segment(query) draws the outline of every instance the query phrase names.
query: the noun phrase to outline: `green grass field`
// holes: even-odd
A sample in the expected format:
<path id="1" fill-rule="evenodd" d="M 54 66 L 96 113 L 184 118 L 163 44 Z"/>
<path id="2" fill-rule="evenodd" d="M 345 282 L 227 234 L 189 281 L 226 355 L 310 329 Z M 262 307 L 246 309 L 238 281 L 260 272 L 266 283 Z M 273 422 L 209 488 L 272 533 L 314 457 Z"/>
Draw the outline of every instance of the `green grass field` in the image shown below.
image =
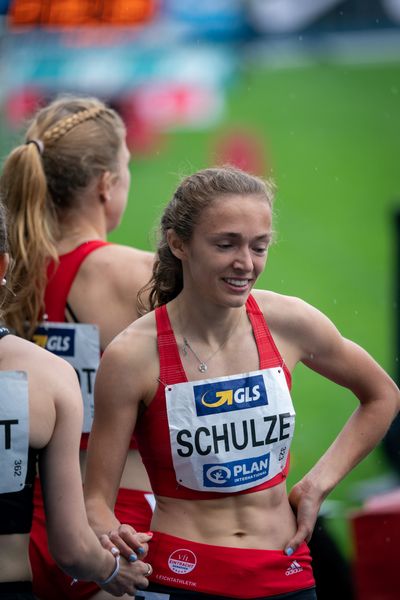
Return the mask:
<path id="1" fill-rule="evenodd" d="M 249 67 L 229 90 L 227 114 L 223 122 L 212 131 L 169 133 L 156 156 L 134 160 L 132 167 L 132 185 L 130 201 L 125 217 L 113 240 L 149 249 L 153 247 L 152 237 L 149 233 L 182 174 L 210 165 L 218 136 L 233 127 L 246 127 L 258 134 L 263 142 L 278 189 L 275 226 L 278 240 L 271 250 L 266 270 L 257 285 L 286 294 L 299 296 L 316 306 L 332 319 L 343 334 L 362 345 L 393 375 L 395 365 L 393 280 L 394 271 L 392 214 L 400 205 L 400 171 L 398 165 L 400 153 L 400 64 L 347 66 L 321 62 L 303 68 L 279 70 Z M 334 438 L 346 418 L 355 407 L 356 402 L 349 393 L 300 366 L 294 374 L 293 396 L 297 414 L 297 427 L 293 446 L 290 484 L 297 480 L 312 464 Z M 354 505 L 351 492 L 355 483 L 382 475 L 389 469 L 379 448 L 347 477 L 329 497 L 344 503 L 342 518 L 334 519 L 333 528 L 348 551 L 349 545 L 346 530 L 346 510 Z"/>

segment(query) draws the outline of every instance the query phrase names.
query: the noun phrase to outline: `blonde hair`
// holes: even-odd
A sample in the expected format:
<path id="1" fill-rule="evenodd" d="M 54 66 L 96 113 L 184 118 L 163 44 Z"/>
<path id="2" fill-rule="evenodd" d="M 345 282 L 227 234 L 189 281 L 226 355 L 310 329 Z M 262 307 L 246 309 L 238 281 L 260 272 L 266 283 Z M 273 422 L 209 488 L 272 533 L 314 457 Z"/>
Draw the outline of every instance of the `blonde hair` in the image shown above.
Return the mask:
<path id="1" fill-rule="evenodd" d="M 144 315 L 149 304 L 151 310 L 174 299 L 181 292 L 183 285 L 183 275 L 181 261 L 171 252 L 167 239 L 167 231 L 172 228 L 184 242 L 189 242 L 203 211 L 209 207 L 216 198 L 233 196 L 254 196 L 264 199 L 271 209 L 273 205 L 275 187 L 272 182 L 250 174 L 233 166 L 228 165 L 223 167 L 209 168 L 197 172 L 185 178 L 178 187 L 164 211 L 159 228 L 158 237 L 159 241 L 151 279 L 139 292 L 138 301 L 139 312 Z M 147 303 L 142 299 L 149 294 Z"/>
<path id="2" fill-rule="evenodd" d="M 118 172 L 118 154 L 125 135 L 125 128 L 119 115 L 98 99 L 69 96 L 59 98 L 37 112 L 25 135 L 25 143 L 14 149 L 6 159 L 0 179 L 0 197 L 7 208 L 9 219 L 8 231 L 10 252 L 15 262 L 10 283 L 16 295 L 6 308 L 3 316 L 6 323 L 22 336 L 30 338 L 43 314 L 44 306 L 44 295 L 47 282 L 47 268 L 50 262 L 58 260 L 56 243 L 59 233 L 59 223 L 64 213 L 73 207 L 79 208 L 79 195 L 95 177 L 106 171 Z"/>

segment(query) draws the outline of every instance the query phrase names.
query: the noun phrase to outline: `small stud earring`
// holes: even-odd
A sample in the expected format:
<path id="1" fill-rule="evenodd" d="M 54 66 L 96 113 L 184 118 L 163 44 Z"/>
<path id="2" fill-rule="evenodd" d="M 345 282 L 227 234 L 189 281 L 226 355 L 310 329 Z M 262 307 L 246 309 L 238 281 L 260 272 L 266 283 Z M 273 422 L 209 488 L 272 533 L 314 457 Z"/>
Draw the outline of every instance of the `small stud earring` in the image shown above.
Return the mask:
<path id="1" fill-rule="evenodd" d="M 6 278 L 2 278 L 1 282 L 1 286 L 5 286 L 7 282 Z"/>

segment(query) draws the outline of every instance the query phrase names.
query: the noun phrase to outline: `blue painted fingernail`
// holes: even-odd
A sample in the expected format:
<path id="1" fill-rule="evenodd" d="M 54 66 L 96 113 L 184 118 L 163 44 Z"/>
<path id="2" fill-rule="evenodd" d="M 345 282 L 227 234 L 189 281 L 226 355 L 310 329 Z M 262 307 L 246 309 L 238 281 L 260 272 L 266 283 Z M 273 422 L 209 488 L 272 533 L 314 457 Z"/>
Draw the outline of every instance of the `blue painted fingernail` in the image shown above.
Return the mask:
<path id="1" fill-rule="evenodd" d="M 129 562 L 135 562 L 137 559 L 137 555 L 135 553 L 131 553 L 128 559 Z"/>
<path id="2" fill-rule="evenodd" d="M 287 549 L 286 547 L 285 553 L 287 556 L 291 556 L 294 552 L 293 548 L 289 547 Z"/>
<path id="3" fill-rule="evenodd" d="M 137 549 L 137 553 L 140 554 L 144 554 L 145 552 L 144 548 L 142 547 L 138 547 Z"/>

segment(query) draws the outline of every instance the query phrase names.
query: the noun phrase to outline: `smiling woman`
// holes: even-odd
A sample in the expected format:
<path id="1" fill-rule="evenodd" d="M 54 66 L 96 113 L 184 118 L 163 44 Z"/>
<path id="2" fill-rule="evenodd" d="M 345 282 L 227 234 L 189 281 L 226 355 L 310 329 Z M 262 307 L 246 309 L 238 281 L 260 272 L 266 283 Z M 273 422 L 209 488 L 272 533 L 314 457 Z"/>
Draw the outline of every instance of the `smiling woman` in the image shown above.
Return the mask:
<path id="1" fill-rule="evenodd" d="M 148 558 L 153 567 L 148 590 L 168 594 L 170 598 L 262 598 L 309 600 L 316 598 L 308 543 L 322 502 L 338 482 L 379 442 L 399 408 L 399 391 L 391 379 L 364 350 L 342 337 L 325 315 L 299 299 L 253 288 L 265 266 L 272 233 L 272 185 L 232 167 L 201 170 L 183 180 L 162 215 L 158 249 L 151 282 L 145 289 L 154 310 L 140 317 L 109 345 L 102 358 L 95 389 L 96 410 L 86 473 L 85 494 L 89 520 L 98 534 L 112 530 L 112 541 L 125 553 L 133 532 L 124 526 L 115 527 L 113 505 L 131 431 L 135 427 L 139 449 L 157 500 L 151 527 L 154 532 Z M 288 495 L 286 487 L 291 442 L 294 432 L 295 412 L 290 392 L 292 374 L 298 362 L 354 392 L 360 404 L 330 448 Z"/>

